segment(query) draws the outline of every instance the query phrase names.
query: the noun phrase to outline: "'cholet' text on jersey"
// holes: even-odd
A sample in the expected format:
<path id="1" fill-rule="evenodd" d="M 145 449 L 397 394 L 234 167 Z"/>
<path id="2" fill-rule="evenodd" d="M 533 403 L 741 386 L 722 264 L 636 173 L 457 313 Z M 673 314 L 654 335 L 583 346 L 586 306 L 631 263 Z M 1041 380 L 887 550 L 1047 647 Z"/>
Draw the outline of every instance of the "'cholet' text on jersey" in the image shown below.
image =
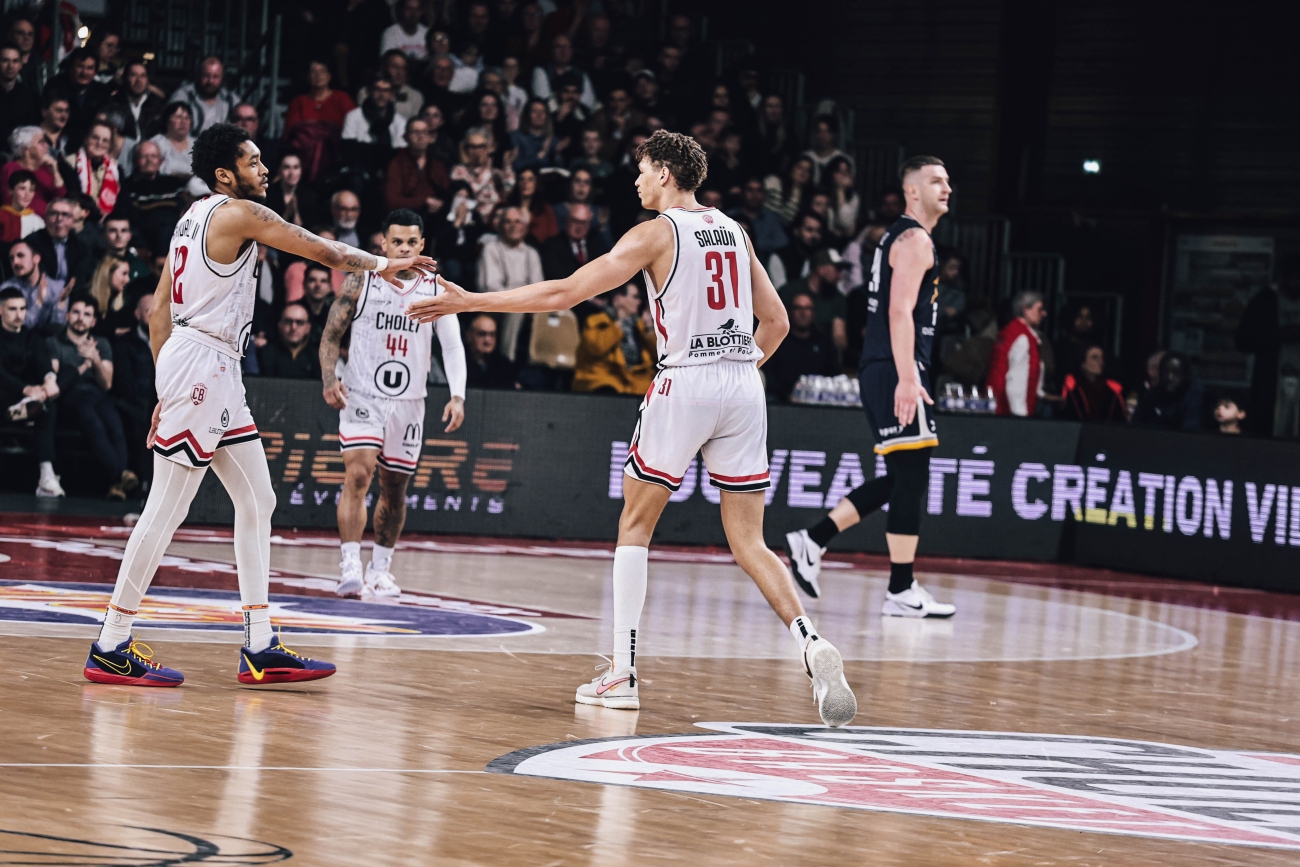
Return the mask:
<path id="1" fill-rule="evenodd" d="M 219 264 L 207 256 L 206 233 L 209 220 L 214 211 L 229 200 L 229 196 L 214 194 L 193 203 L 175 227 L 169 250 L 172 282 L 170 310 L 175 334 L 190 339 L 237 358 L 242 356 L 250 336 L 257 284 L 258 251 L 256 242 L 250 242 L 233 264 Z"/>
<path id="2" fill-rule="evenodd" d="M 732 219 L 713 207 L 694 210 L 673 207 L 659 216 L 671 223 L 675 234 L 674 265 L 663 287 L 657 290 L 648 269 L 645 274 L 654 321 L 660 367 L 692 366 L 722 361 L 756 362 L 763 356 L 753 339 L 754 320 L 749 250 L 741 227 Z"/>
<path id="3" fill-rule="evenodd" d="M 440 295 L 442 291 L 433 277 L 422 275 L 413 280 L 403 282 L 400 290 L 372 271 L 365 275 L 365 282 L 351 327 L 350 345 L 344 383 L 349 392 L 395 399 L 425 399 L 431 362 L 433 325 L 406 318 L 405 311 L 415 301 Z"/>

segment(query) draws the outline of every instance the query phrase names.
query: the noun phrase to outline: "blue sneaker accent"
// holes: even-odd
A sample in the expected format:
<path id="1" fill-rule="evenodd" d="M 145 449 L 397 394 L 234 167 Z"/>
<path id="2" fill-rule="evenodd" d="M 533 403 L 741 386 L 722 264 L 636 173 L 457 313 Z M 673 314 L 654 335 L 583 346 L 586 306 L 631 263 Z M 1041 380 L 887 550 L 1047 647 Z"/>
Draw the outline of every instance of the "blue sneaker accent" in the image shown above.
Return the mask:
<path id="1" fill-rule="evenodd" d="M 179 671 L 163 666 L 152 659 L 153 651 L 149 646 L 131 637 L 110 651 L 102 651 L 96 643 L 92 644 L 83 673 L 88 680 L 98 683 L 155 687 L 175 687 L 183 683 L 185 677 Z"/>
<path id="2" fill-rule="evenodd" d="M 313 680 L 332 676 L 337 670 L 333 664 L 308 658 L 288 648 L 278 638 L 275 644 L 261 652 L 253 652 L 247 647 L 241 648 L 238 679 L 241 684 L 257 685 Z"/>

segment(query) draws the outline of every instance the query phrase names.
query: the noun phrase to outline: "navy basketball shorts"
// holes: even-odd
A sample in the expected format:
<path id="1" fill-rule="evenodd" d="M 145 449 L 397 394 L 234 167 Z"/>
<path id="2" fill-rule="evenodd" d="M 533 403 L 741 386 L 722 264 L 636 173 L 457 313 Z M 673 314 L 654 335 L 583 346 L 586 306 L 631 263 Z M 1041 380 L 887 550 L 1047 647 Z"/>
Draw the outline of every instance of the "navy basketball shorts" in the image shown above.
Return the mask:
<path id="1" fill-rule="evenodd" d="M 869 361 L 859 371 L 860 394 L 864 410 L 876 441 L 874 452 L 883 455 L 897 451 L 918 449 L 937 446 L 938 440 L 933 408 L 922 399 L 918 399 L 917 411 L 911 423 L 905 426 L 900 423 L 894 411 L 895 391 L 899 381 L 894 361 Z M 917 363 L 918 377 L 929 392 L 929 377 L 923 366 Z"/>

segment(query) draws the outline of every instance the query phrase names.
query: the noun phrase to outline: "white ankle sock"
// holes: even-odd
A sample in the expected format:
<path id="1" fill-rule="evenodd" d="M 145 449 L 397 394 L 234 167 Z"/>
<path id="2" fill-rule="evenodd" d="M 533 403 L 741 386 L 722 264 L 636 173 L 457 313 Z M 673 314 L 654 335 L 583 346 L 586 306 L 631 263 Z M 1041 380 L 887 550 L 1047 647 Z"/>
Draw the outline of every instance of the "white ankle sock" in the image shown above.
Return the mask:
<path id="1" fill-rule="evenodd" d="M 269 606 L 266 604 L 244 605 L 242 609 L 244 624 L 244 645 L 254 652 L 261 652 L 271 646 L 273 637 L 269 614 Z"/>
<path id="2" fill-rule="evenodd" d="M 52 463 L 48 461 L 42 461 L 39 465 L 40 478 L 43 480 L 49 478 L 53 478 L 55 475 Z"/>
<path id="3" fill-rule="evenodd" d="M 344 542 L 340 544 L 342 560 L 346 561 L 353 560 L 360 561 L 360 554 L 361 546 L 360 542 Z"/>
<path id="4" fill-rule="evenodd" d="M 375 544 L 372 551 L 371 567 L 376 571 L 387 572 L 391 572 L 391 563 L 394 551 L 394 547 L 386 547 Z"/>
<path id="5" fill-rule="evenodd" d="M 101 651 L 107 652 L 114 650 L 117 646 L 130 637 L 133 623 L 137 612 L 109 604 L 99 638 L 95 642 Z"/>
<path id="6" fill-rule="evenodd" d="M 811 620 L 807 615 L 799 615 L 790 623 L 789 629 L 798 646 L 801 656 L 809 638 L 818 634 Z"/>
<path id="7" fill-rule="evenodd" d="M 621 546 L 616 548 L 613 571 L 614 631 L 614 666 L 616 670 L 635 665 L 636 634 L 646 595 L 648 566 L 648 547 Z"/>

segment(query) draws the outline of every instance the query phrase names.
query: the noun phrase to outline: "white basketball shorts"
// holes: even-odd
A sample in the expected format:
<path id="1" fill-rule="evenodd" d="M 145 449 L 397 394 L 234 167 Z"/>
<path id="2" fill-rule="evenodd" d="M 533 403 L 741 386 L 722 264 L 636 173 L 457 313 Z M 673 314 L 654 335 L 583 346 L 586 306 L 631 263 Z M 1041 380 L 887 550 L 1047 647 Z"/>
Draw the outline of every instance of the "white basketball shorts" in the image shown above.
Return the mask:
<path id="1" fill-rule="evenodd" d="M 161 409 L 160 420 L 153 449 L 157 454 L 179 463 L 198 468 L 209 466 L 216 448 L 259 439 L 259 434 L 247 404 L 239 359 L 173 332 L 160 351 L 156 368 L 156 388 Z"/>
<path id="2" fill-rule="evenodd" d="M 769 487 L 766 400 L 758 367 L 751 362 L 721 361 L 703 365 L 660 369 L 642 404 L 625 467 L 626 475 L 677 491 L 694 455 L 701 452 L 712 484 L 721 490 L 737 492 L 762 490 Z"/>
<path id="3" fill-rule="evenodd" d="M 347 402 L 339 417 L 340 450 L 357 449 L 379 449 L 378 463 L 390 471 L 412 475 L 417 467 L 423 441 L 423 426 L 425 415 L 425 399 L 396 399 L 374 396 L 352 391 L 347 396 Z"/>

